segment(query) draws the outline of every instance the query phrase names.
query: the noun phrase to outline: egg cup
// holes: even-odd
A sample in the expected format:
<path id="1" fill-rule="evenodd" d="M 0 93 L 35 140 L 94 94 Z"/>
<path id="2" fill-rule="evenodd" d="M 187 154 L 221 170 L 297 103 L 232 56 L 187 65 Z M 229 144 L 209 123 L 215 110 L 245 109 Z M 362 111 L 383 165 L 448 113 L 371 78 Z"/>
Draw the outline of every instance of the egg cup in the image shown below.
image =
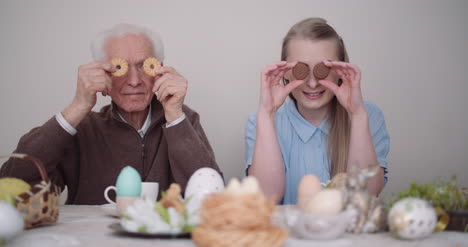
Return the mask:
<path id="1" fill-rule="evenodd" d="M 326 215 L 328 214 L 320 214 L 322 215 L 306 213 L 296 206 L 288 205 L 290 206 L 280 206 L 276 212 L 273 219 L 274 224 L 287 228 L 291 234 L 298 238 L 314 240 L 324 240 L 335 239 L 343 235 L 346 231 L 348 226 L 354 217 L 356 211 L 347 209 L 336 214 Z"/>

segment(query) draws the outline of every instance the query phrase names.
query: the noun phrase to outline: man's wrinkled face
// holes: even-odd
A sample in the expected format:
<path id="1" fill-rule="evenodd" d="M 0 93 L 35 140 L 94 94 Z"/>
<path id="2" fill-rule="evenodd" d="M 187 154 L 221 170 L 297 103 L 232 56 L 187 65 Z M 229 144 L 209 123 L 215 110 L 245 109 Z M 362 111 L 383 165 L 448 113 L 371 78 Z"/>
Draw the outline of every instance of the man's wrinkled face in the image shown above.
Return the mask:
<path id="1" fill-rule="evenodd" d="M 119 37 L 112 37 L 107 40 L 104 46 L 104 49 L 108 57 L 108 61 L 114 58 L 122 58 L 127 60 L 129 66 L 128 71 L 124 76 L 118 77 L 112 76 L 112 89 L 109 94 L 121 111 L 131 113 L 144 111 L 151 101 L 154 95 L 152 91 L 155 79 L 145 74 L 143 70 L 143 63 L 146 58 L 154 56 L 154 49 L 151 43 L 147 37 L 143 35 L 130 34 L 126 34 Z"/>

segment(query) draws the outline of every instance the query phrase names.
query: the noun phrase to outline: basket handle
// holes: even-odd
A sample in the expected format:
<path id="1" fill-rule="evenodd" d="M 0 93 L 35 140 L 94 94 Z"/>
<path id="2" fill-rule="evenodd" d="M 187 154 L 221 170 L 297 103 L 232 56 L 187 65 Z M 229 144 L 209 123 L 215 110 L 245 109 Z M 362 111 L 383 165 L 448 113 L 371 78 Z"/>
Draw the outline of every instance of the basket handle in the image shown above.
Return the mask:
<path id="1" fill-rule="evenodd" d="M 17 158 L 32 161 L 38 170 L 39 170 L 42 180 L 48 182 L 49 180 L 46 170 L 44 167 L 43 163 L 37 158 L 26 154 L 14 153 L 6 155 L 0 155 L 0 158 Z"/>

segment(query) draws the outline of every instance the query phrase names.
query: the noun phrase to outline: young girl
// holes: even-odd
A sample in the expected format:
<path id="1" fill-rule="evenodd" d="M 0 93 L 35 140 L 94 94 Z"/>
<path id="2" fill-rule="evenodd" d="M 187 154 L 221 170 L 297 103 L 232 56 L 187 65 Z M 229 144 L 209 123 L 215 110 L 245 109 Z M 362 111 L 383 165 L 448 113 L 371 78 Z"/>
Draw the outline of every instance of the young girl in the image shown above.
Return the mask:
<path id="1" fill-rule="evenodd" d="M 296 204 L 298 184 L 304 175 L 315 174 L 322 182 L 326 182 L 337 173 L 347 172 L 377 164 L 381 166 L 379 173 L 367 181 L 369 192 L 374 195 L 379 194 L 387 180 L 387 163 L 386 159 L 389 149 L 389 137 L 382 112 L 374 105 L 363 101 L 360 84 L 361 74 L 359 68 L 349 62 L 343 40 L 325 20 L 320 18 L 308 18 L 294 25 L 285 36 L 282 46 L 281 61 L 268 66 L 262 71 L 260 101 L 258 112 L 250 116 L 246 126 L 246 174 L 257 177 L 265 193 L 277 202 L 284 204 Z M 311 70 L 309 76 L 303 80 L 297 80 L 290 71 L 299 62 L 306 63 Z M 316 79 L 311 71 L 315 65 L 322 62 L 331 69 L 327 77 L 322 80 Z M 283 79 L 283 85 L 279 82 Z M 290 100 L 286 100 L 289 94 Z"/>

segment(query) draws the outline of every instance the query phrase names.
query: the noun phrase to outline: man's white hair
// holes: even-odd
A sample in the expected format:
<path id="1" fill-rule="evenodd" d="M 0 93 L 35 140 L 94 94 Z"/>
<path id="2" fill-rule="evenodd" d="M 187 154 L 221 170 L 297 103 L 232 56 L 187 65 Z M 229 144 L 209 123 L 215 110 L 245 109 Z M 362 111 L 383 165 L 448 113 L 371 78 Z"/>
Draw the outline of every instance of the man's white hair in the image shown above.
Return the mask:
<path id="1" fill-rule="evenodd" d="M 162 40 L 159 34 L 150 30 L 146 28 L 131 24 L 122 23 L 115 26 L 98 34 L 92 42 L 91 45 L 91 50 L 94 60 L 99 61 L 104 61 L 108 59 L 107 55 L 104 50 L 104 46 L 106 41 L 110 38 L 115 37 L 120 37 L 127 34 L 143 35 L 148 38 L 152 45 L 154 50 L 154 55 L 160 62 L 164 62 L 164 49 Z"/>

